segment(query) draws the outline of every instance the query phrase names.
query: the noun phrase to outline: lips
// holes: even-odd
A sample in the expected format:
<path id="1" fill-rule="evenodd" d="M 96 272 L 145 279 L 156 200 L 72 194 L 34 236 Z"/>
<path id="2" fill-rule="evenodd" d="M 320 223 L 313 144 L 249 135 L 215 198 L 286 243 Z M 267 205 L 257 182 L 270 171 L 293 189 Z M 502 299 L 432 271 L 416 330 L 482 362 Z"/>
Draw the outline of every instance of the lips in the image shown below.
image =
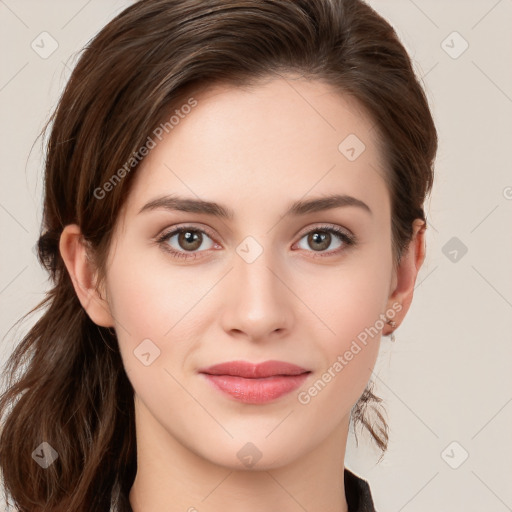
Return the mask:
<path id="1" fill-rule="evenodd" d="M 223 363 L 199 370 L 202 375 L 218 390 L 241 402 L 252 404 L 260 404 L 274 400 L 292 391 L 300 386 L 311 372 L 299 366 L 285 362 L 272 360 L 257 364 L 244 361 L 234 361 Z"/>
<path id="2" fill-rule="evenodd" d="M 201 373 L 205 373 L 211 375 L 228 375 L 249 378 L 263 378 L 281 375 L 300 375 L 309 371 L 291 363 L 272 360 L 257 364 L 243 361 L 234 361 L 218 364 L 205 369 L 198 370 Z"/>

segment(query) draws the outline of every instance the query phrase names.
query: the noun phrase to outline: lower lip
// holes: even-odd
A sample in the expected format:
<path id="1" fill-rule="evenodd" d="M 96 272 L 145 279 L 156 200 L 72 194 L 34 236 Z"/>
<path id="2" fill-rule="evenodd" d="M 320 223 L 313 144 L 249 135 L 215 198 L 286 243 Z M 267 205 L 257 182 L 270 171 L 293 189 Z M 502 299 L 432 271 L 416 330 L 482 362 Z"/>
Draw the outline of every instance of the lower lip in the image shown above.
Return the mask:
<path id="1" fill-rule="evenodd" d="M 217 389 L 227 394 L 241 402 L 251 404 L 260 404 L 269 402 L 291 392 L 301 386 L 310 373 L 303 374 L 290 376 L 275 376 L 264 378 L 245 378 L 236 376 L 203 374 Z"/>

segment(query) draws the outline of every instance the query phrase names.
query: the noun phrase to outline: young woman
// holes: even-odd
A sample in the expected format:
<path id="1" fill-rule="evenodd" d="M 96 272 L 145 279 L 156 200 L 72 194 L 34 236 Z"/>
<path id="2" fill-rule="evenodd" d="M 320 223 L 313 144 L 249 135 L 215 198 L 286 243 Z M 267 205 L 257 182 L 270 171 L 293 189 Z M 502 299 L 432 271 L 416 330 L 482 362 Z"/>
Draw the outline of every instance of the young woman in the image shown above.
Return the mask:
<path id="1" fill-rule="evenodd" d="M 411 303 L 416 276 L 425 256 L 425 216 L 422 205 L 432 186 L 437 137 L 428 104 L 408 57 L 391 26 L 364 2 L 356 0 L 142 0 L 129 7 L 106 26 L 85 48 L 52 118 L 46 158 L 44 214 L 38 253 L 54 284 L 42 304 L 43 314 L 17 347 L 9 362 L 10 385 L 1 398 L 0 464 L 6 491 L 18 511 L 200 511 L 358 512 L 375 510 L 369 484 L 343 466 L 350 422 L 363 424 L 384 453 L 387 445 L 387 427 L 370 385 L 381 337 L 391 335 L 403 320 Z"/>

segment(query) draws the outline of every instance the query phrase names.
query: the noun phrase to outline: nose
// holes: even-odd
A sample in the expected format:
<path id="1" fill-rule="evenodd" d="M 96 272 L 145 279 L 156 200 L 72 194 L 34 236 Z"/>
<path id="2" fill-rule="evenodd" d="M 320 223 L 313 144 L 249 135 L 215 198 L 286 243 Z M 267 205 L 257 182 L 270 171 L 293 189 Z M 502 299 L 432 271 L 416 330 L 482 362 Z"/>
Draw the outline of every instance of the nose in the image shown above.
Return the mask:
<path id="1" fill-rule="evenodd" d="M 268 248 L 255 260 L 251 262 L 245 260 L 237 254 L 234 255 L 234 267 L 227 277 L 226 284 L 226 297 L 221 312 L 221 321 L 223 329 L 232 336 L 244 337 L 254 341 L 285 334 L 290 330 L 294 319 L 293 304 L 293 295 L 286 283 L 289 279 L 282 265 L 278 264 Z"/>

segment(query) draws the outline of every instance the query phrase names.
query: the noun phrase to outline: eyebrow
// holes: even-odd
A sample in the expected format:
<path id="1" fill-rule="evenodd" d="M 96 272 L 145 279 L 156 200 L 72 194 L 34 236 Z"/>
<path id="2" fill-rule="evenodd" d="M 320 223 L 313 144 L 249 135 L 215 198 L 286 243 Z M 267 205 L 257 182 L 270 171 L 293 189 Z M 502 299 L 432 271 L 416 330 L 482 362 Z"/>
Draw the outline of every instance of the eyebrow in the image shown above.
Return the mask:
<path id="1" fill-rule="evenodd" d="M 161 209 L 211 215 L 221 218 L 229 220 L 233 219 L 235 215 L 233 210 L 217 203 L 198 199 L 182 197 L 175 195 L 166 195 L 154 199 L 147 203 L 139 210 L 139 214 L 146 211 Z M 293 203 L 284 214 L 284 216 L 294 215 L 298 216 L 340 207 L 358 207 L 365 211 L 371 215 L 373 214 L 369 206 L 362 201 L 354 197 L 347 195 L 336 194 L 327 196 L 305 200 L 300 200 Z"/>

